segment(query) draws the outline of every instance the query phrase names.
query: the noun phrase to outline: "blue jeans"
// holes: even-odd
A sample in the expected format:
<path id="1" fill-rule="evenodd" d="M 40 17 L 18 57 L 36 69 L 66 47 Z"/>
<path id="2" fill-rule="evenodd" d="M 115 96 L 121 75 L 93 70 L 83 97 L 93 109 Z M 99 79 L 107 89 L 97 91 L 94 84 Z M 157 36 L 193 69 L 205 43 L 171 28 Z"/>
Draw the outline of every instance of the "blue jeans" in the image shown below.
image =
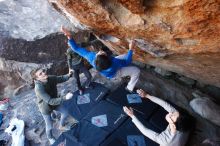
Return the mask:
<path id="1" fill-rule="evenodd" d="M 46 125 L 46 134 L 48 138 L 48 139 L 53 138 L 54 138 L 52 134 L 52 130 L 53 126 L 52 124 L 53 124 L 51 116 L 51 112 L 50 114 L 42 114 L 43 117 Z M 60 126 L 64 126 L 66 118 L 69 116 L 67 115 L 70 115 L 67 109 L 66 109 L 61 105 L 56 109 L 55 110 L 61 113 Z"/>

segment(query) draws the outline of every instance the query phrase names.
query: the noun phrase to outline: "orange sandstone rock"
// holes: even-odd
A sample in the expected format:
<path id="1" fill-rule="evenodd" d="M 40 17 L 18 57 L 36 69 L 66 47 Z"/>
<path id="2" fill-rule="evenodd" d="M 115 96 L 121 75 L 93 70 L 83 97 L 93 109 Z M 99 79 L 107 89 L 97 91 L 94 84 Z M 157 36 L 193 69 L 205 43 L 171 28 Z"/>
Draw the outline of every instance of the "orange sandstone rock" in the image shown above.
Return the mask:
<path id="1" fill-rule="evenodd" d="M 87 29 L 91 30 L 96 34 L 103 34 L 112 37 L 104 37 L 105 39 L 100 38 L 104 44 L 116 53 L 123 53 L 127 52 L 128 43 L 130 39 L 136 39 L 138 43 L 137 42 L 136 52 L 134 56 L 134 59 L 145 63 L 161 67 L 161 68 L 182 74 L 186 76 L 200 81 L 206 84 L 210 84 L 220 87 L 220 36 L 220 0 L 172 0 L 174 1 L 162 0 L 108 0 L 104 1 L 100 0 L 49 0 L 53 5 L 57 9 L 69 18 L 75 25 L 79 23 L 81 29 Z"/>

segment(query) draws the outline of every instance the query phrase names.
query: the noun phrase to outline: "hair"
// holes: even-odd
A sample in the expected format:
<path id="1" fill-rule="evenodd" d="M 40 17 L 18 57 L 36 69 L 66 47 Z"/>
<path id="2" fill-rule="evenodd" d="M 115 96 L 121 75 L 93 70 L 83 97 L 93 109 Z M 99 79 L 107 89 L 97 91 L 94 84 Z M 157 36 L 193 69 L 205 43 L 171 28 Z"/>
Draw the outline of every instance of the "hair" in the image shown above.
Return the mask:
<path id="1" fill-rule="evenodd" d="M 32 80 L 31 85 L 30 85 L 33 89 L 35 84 L 34 81 L 35 79 L 36 81 L 36 72 L 42 68 L 35 68 L 37 69 L 33 69 L 30 73 Z"/>
<path id="2" fill-rule="evenodd" d="M 206 139 L 199 145 L 204 146 L 220 146 L 220 139 L 219 138 L 217 139 Z"/>
<path id="3" fill-rule="evenodd" d="M 103 50 L 103 44 L 98 40 L 94 40 L 90 42 L 90 46 L 93 46 L 96 52 L 97 51 Z"/>
<path id="4" fill-rule="evenodd" d="M 176 129 L 179 131 L 184 132 L 189 131 L 193 128 L 195 120 L 194 122 L 194 118 L 193 120 L 192 116 L 184 114 L 180 114 L 179 118 L 178 116 L 176 123 L 175 121 Z"/>
<path id="5" fill-rule="evenodd" d="M 111 66 L 111 61 L 109 57 L 105 55 L 98 55 L 95 60 L 96 69 L 99 71 L 101 71 L 107 69 Z"/>

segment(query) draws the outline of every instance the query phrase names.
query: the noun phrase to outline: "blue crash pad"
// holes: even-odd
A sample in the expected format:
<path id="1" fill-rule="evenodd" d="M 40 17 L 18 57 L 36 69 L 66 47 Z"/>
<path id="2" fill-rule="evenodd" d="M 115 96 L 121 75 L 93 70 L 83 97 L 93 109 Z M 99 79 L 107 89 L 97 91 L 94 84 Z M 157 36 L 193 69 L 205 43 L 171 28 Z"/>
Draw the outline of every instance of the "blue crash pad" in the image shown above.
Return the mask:
<path id="1" fill-rule="evenodd" d="M 93 83 L 94 88 L 92 89 L 86 89 L 84 93 L 86 96 L 86 94 L 88 95 L 89 93 L 90 102 L 85 104 L 77 104 L 79 94 L 78 91 L 74 92 L 73 95 L 72 99 L 68 100 L 64 102 L 64 106 L 68 109 L 73 117 L 79 121 L 81 119 L 99 102 L 104 99 L 102 98 L 108 93 L 108 89 L 102 85 L 98 83 L 93 82 L 92 85 Z"/>

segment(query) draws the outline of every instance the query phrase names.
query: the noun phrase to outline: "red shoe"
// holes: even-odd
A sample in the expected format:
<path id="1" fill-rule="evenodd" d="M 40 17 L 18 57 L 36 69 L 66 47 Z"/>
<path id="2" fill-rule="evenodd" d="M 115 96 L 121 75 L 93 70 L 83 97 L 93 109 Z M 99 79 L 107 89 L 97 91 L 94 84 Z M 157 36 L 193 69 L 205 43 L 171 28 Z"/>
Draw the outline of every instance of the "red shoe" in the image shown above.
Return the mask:
<path id="1" fill-rule="evenodd" d="M 79 95 L 83 95 L 84 91 L 83 89 L 79 89 Z"/>

